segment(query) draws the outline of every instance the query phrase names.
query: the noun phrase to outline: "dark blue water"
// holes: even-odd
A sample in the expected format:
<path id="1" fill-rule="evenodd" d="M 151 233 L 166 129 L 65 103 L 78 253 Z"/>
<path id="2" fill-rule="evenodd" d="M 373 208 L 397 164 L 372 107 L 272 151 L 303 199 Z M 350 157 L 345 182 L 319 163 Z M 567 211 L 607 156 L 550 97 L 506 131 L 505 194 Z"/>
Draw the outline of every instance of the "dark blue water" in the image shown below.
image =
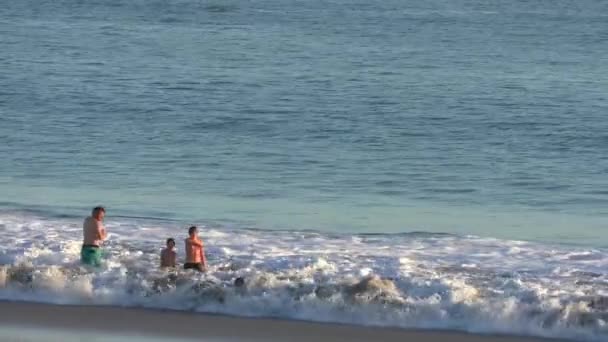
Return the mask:
<path id="1" fill-rule="evenodd" d="M 4 208 L 44 208 L 54 212 L 76 211 L 103 202 L 113 214 L 199 220 L 251 227 L 371 232 L 429 231 L 608 245 L 608 153 L 608 1 L 467 1 L 461 0 L 389 1 L 217 1 L 69 0 L 65 1 L 5 1 L 0 8 L 0 193 Z"/>

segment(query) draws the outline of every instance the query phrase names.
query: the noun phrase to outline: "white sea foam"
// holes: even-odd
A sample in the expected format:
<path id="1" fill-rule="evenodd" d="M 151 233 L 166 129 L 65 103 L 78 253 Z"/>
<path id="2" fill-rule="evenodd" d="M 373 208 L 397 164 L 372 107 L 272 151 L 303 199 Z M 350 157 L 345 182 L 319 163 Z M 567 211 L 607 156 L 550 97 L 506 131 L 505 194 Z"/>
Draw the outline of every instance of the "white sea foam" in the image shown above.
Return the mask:
<path id="1" fill-rule="evenodd" d="M 107 257 L 101 269 L 93 270 L 81 266 L 79 262 L 81 228 L 79 219 L 52 219 L 17 213 L 1 213 L 0 218 L 0 298 L 67 304 L 94 304 L 161 308 L 251 316 L 267 316 L 308 320 L 405 327 L 458 329 L 465 331 L 565 337 L 587 341 L 599 341 L 608 339 L 608 250 L 484 238 L 418 233 L 395 235 L 332 235 L 313 232 L 290 232 L 204 227 L 202 231 L 212 269 L 206 275 L 179 270 L 170 272 L 157 269 L 159 251 L 166 237 L 177 237 L 179 248 L 186 229 L 174 223 L 145 220 L 108 221 L 111 237 L 104 249 Z M 234 286 L 234 279 L 244 278 L 244 286 Z"/>

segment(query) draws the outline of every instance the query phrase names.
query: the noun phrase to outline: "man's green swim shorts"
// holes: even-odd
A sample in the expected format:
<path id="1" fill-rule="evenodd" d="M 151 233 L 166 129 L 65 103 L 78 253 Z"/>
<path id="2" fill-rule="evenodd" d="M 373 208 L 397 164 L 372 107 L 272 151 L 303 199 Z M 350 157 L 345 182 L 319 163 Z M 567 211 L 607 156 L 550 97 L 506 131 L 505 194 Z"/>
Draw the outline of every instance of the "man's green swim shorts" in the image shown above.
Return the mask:
<path id="1" fill-rule="evenodd" d="M 96 266 L 96 267 L 101 265 L 102 252 L 100 247 L 92 245 L 83 245 L 81 252 L 81 263 L 92 266 Z"/>

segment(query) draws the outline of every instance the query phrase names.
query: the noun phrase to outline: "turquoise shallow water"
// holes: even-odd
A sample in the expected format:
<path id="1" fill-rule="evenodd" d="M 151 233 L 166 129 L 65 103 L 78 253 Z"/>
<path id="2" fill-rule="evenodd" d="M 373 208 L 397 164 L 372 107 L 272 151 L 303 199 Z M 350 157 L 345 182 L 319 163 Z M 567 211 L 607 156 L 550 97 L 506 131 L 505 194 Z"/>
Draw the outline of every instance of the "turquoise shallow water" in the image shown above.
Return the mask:
<path id="1" fill-rule="evenodd" d="M 607 246 L 608 162 L 608 78 L 608 8 L 605 1 L 433 1 L 124 1 L 79 2 L 81 1 L 14 1 L 0 7 L 0 190 L 3 210 L 39 209 L 50 215 L 79 213 L 100 202 L 108 207 L 110 215 L 163 218 L 257 228 L 310 229 L 338 232 L 390 232 L 429 231 Z"/>

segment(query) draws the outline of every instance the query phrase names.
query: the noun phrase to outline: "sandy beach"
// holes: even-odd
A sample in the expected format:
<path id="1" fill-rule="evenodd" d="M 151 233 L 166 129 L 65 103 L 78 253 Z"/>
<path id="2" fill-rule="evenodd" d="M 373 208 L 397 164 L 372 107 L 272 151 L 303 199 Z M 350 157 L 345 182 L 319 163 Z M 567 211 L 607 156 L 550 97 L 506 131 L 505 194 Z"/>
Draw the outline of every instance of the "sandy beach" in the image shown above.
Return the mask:
<path id="1" fill-rule="evenodd" d="M 510 336 L 480 335 L 446 331 L 431 331 L 379 328 L 268 319 L 255 319 L 188 313 L 184 312 L 91 306 L 64 306 L 44 304 L 15 302 L 0 302 L 0 333 L 10 331 L 13 337 L 4 339 L 11 341 L 47 341 L 46 337 L 32 337 L 31 331 L 61 331 L 82 336 L 95 336 L 94 341 L 120 340 L 120 336 L 133 341 L 136 335 L 139 341 L 147 337 L 162 338 L 167 340 L 244 341 L 374 341 L 410 341 L 431 342 L 446 341 L 465 342 L 525 342 L 558 341 L 545 339 Z M 20 336 L 18 331 L 23 331 L 24 335 Z"/>

